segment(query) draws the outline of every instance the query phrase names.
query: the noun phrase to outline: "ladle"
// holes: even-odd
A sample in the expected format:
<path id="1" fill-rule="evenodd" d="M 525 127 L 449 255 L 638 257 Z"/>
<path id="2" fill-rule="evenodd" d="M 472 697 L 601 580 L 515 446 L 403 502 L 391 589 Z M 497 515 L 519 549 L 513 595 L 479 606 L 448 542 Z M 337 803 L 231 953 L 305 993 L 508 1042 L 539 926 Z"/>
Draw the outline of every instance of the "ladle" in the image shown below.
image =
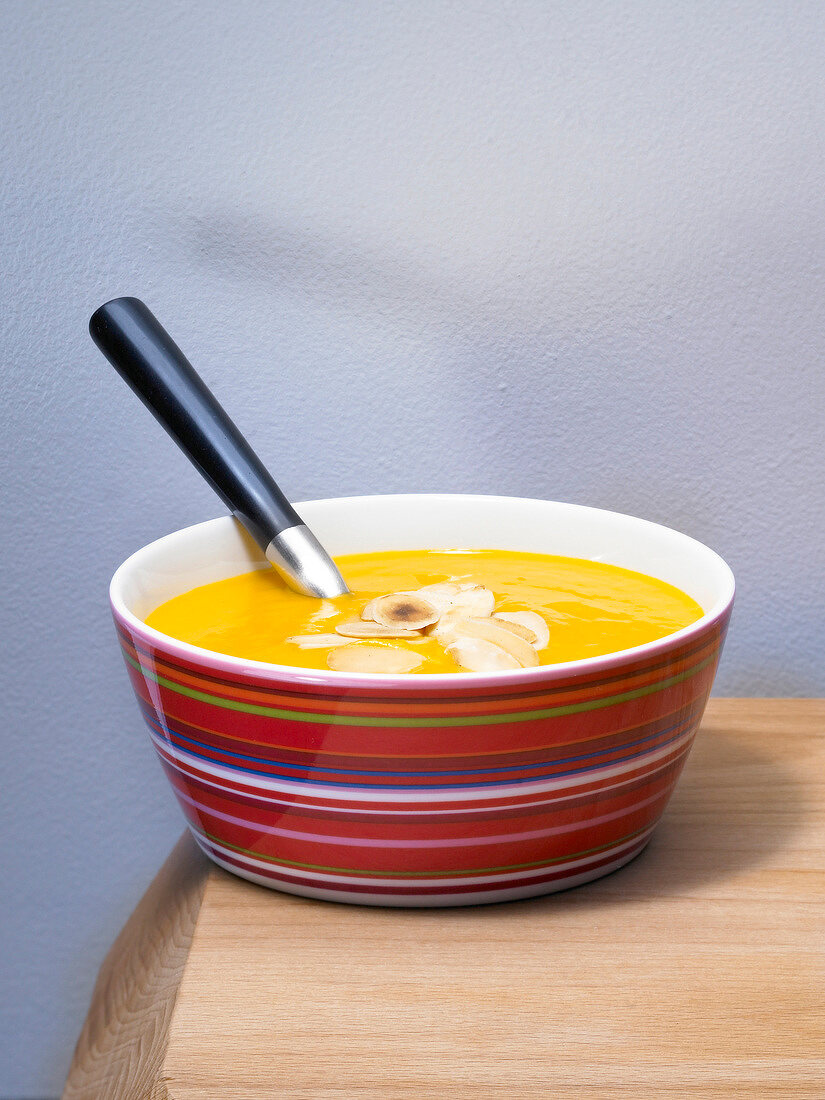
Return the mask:
<path id="1" fill-rule="evenodd" d="M 251 447 L 175 343 L 144 303 L 133 297 L 121 297 L 102 305 L 91 317 L 89 327 L 92 339 L 135 393 L 142 400 L 259 545 L 270 563 L 289 586 L 307 596 L 333 598 L 349 591 L 333 561 L 301 519 Z"/>

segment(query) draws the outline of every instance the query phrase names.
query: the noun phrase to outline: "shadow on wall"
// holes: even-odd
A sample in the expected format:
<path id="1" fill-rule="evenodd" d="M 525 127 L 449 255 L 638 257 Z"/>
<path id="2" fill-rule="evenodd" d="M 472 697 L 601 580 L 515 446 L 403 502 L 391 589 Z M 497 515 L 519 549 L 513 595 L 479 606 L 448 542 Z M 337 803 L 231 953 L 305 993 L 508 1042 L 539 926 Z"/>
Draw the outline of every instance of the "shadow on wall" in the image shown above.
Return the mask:
<path id="1" fill-rule="evenodd" d="M 309 299 L 326 308 L 335 308 L 375 316 L 390 314 L 395 324 L 408 326 L 411 320 L 420 326 L 465 340 L 488 329 L 506 330 L 511 307 L 505 302 L 479 313 L 473 300 L 454 289 L 435 284 L 400 246 L 392 254 L 343 238 L 337 241 L 310 230 L 281 224 L 269 224 L 238 213 L 220 213 L 193 219 L 184 227 L 183 247 L 195 261 L 232 277 L 274 287 L 279 294 L 288 294 L 302 301 Z M 174 229 L 180 235 L 180 223 Z"/>
<path id="2" fill-rule="evenodd" d="M 468 485 L 452 483 L 451 490 L 479 487 L 483 490 L 582 501 L 673 523 L 672 502 L 693 531 L 713 526 L 719 505 L 686 481 L 687 456 L 696 453 L 697 437 L 714 431 L 701 405 L 683 400 L 684 372 L 639 354 L 639 324 L 668 329 L 669 319 L 656 313 L 661 301 L 639 301 L 638 271 L 628 271 L 627 288 L 616 274 L 615 255 L 612 282 L 599 267 L 597 250 L 590 270 L 567 270 L 568 256 L 551 268 L 538 257 L 528 262 L 529 286 L 522 283 L 511 258 L 502 258 L 503 275 L 494 270 L 475 274 L 472 295 L 457 285 L 439 285 L 401 245 L 391 251 L 301 227 L 267 222 L 240 212 L 218 212 L 171 222 L 165 229 L 165 242 L 177 240 L 187 264 L 197 264 L 217 274 L 321 311 L 337 311 L 391 331 L 386 343 L 403 349 L 393 369 L 415 376 L 420 388 L 435 387 L 439 405 L 434 414 L 439 432 L 455 409 L 456 433 L 451 469 L 464 470 Z M 364 376 L 424 405 L 412 381 L 389 376 L 381 354 L 363 359 Z M 659 474 L 676 480 L 684 494 L 652 513 L 657 499 L 649 468 L 649 454 L 660 454 Z M 680 272 L 673 272 L 671 286 L 656 285 L 661 298 L 681 297 Z"/>

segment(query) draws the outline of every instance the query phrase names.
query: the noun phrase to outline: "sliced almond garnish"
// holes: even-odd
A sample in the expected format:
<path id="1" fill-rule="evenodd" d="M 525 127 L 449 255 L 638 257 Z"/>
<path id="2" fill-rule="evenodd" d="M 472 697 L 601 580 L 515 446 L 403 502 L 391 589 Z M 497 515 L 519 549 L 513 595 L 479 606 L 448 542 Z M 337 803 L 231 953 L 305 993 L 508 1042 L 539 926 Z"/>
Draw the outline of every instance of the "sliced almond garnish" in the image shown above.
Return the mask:
<path id="1" fill-rule="evenodd" d="M 459 611 L 468 616 L 479 617 L 486 617 L 492 614 L 495 603 L 495 598 L 493 592 L 482 585 L 474 584 L 467 586 L 461 586 L 462 590 L 455 596 L 451 607 L 451 611 Z"/>
<path id="2" fill-rule="evenodd" d="M 508 621 L 497 615 L 491 616 L 501 627 L 522 638 L 529 643 L 534 645 L 537 639 L 535 632 L 516 622 Z"/>
<path id="3" fill-rule="evenodd" d="M 439 617 L 439 611 L 432 603 L 416 594 L 401 592 L 384 596 L 375 601 L 372 612 L 375 622 L 388 627 L 400 627 L 413 630 L 423 628 L 436 622 Z"/>
<path id="4" fill-rule="evenodd" d="M 351 639 L 402 639 L 408 642 L 425 642 L 429 636 L 439 642 L 463 669 L 470 671 L 490 671 L 534 667 L 540 663 L 536 652 L 549 644 L 550 630 L 544 617 L 532 611 L 494 613 L 495 595 L 489 588 L 472 580 L 457 580 L 426 585 L 415 591 L 402 591 L 376 597 L 367 602 L 360 617 L 335 625 L 335 634 L 296 635 L 286 640 L 303 648 L 329 648 L 328 662 L 331 668 L 343 671 L 383 672 L 407 672 L 417 667 L 424 658 L 414 652 L 396 646 L 351 644 Z M 329 616 L 335 608 L 331 601 L 324 601 L 323 610 L 312 619 Z"/>
<path id="5" fill-rule="evenodd" d="M 460 632 L 461 624 L 466 621 L 467 615 L 461 610 L 450 610 L 441 616 L 438 621 L 427 630 L 427 634 L 433 637 L 443 646 L 447 646 L 456 640 Z"/>
<path id="6" fill-rule="evenodd" d="M 529 611 L 521 612 L 498 612 L 492 617 L 513 624 L 517 624 L 535 634 L 535 639 L 529 639 L 537 650 L 542 650 L 549 644 L 550 634 L 547 622 L 539 613 Z"/>
<path id="7" fill-rule="evenodd" d="M 322 633 L 312 634 L 287 637 L 286 642 L 294 644 L 306 649 L 325 648 L 347 644 L 347 639 L 337 634 Z"/>
<path id="8" fill-rule="evenodd" d="M 419 631 L 393 626 L 386 626 L 380 623 L 361 620 L 351 620 L 338 624 L 335 628 L 337 634 L 351 638 L 405 638 L 414 639 L 422 637 Z"/>
<path id="9" fill-rule="evenodd" d="M 453 606 L 453 602 L 463 589 L 461 584 L 450 582 L 438 582 L 418 589 L 416 594 L 434 605 L 439 614 L 444 614 Z"/>
<path id="10" fill-rule="evenodd" d="M 514 658 L 521 667 L 533 667 L 539 663 L 536 651 L 529 643 L 503 626 L 496 623 L 491 619 L 477 618 L 467 618 L 457 627 L 460 637 L 468 636 L 482 639 L 498 645 Z"/>
<path id="11" fill-rule="evenodd" d="M 396 647 L 351 643 L 329 653 L 328 662 L 330 668 L 337 671 L 373 673 L 407 673 L 417 667 L 423 660 L 422 656 Z"/>
<path id="12" fill-rule="evenodd" d="M 365 606 L 361 614 L 362 620 L 374 622 L 374 610 L 376 605 L 381 597 L 376 597 L 368 602 Z"/>
<path id="13" fill-rule="evenodd" d="M 488 672 L 521 668 L 517 659 L 501 647 L 487 640 L 476 637 L 462 636 L 448 646 L 447 651 L 463 669 L 473 672 Z"/>

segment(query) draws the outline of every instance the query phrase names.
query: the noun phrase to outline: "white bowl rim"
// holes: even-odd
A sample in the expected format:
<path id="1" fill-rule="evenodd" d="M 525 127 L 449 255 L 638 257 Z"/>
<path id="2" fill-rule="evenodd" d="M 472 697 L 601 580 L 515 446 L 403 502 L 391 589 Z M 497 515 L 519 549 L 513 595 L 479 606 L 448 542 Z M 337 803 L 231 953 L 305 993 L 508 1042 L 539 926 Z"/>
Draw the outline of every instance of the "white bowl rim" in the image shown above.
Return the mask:
<path id="1" fill-rule="evenodd" d="M 295 509 L 332 502 L 339 504 L 358 501 L 430 499 L 480 501 L 491 507 L 495 502 L 563 504 L 568 507 L 615 517 L 676 535 L 711 555 L 727 583 L 727 590 L 701 618 L 679 630 L 647 643 L 602 655 L 522 669 L 491 672 L 377 674 L 341 672 L 265 662 L 238 657 L 202 648 L 175 638 L 149 626 L 127 607 L 121 591 L 123 580 L 145 552 L 159 547 L 184 533 L 211 526 L 228 516 L 217 517 L 170 532 L 135 551 L 115 571 L 109 586 L 109 597 L 112 610 L 135 635 L 173 655 L 215 671 L 263 679 L 279 678 L 293 681 L 296 686 L 371 688 L 418 693 L 437 688 L 517 686 L 568 678 L 573 675 L 604 671 L 645 656 L 654 657 L 702 633 L 725 616 L 732 605 L 735 593 L 734 575 L 724 559 L 704 544 L 672 528 L 623 513 L 589 506 L 534 498 L 479 494 L 453 494 L 421 492 L 404 494 L 371 494 L 298 502 Z"/>

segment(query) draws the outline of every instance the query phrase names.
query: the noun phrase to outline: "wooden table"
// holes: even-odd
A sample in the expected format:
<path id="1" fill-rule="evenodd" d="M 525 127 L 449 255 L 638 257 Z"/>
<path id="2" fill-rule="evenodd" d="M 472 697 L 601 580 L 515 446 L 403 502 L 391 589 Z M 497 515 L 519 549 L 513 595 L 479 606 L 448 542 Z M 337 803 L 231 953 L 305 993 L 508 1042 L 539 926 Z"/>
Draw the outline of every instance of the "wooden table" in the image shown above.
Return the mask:
<path id="1" fill-rule="evenodd" d="M 433 911 L 356 908 L 291 897 L 251 885 L 207 864 L 187 838 L 180 841 L 104 962 L 63 1096 L 72 1100 L 233 1100 L 354 1098 L 669 1097 L 825 1098 L 825 700 L 714 700 L 668 811 L 644 855 L 614 876 L 563 894 L 497 906 Z"/>

